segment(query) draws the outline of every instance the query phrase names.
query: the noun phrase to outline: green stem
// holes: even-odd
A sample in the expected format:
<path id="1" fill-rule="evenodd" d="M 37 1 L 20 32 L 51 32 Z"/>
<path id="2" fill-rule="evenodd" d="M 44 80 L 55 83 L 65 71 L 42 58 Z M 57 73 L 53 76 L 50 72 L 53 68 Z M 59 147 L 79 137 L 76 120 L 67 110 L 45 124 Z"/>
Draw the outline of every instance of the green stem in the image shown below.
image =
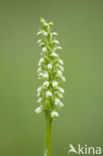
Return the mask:
<path id="1" fill-rule="evenodd" d="M 46 149 L 45 153 L 47 153 L 43 156 L 51 156 L 51 139 L 52 125 L 52 121 L 49 116 L 46 116 Z"/>

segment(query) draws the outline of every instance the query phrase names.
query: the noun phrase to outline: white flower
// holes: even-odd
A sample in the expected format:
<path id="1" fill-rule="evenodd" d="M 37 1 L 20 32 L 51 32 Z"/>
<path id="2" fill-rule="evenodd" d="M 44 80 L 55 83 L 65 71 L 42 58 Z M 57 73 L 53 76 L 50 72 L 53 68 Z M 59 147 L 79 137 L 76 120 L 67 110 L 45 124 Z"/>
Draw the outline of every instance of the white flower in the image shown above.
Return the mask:
<path id="1" fill-rule="evenodd" d="M 40 97 L 40 92 L 37 92 L 37 97 Z"/>
<path id="2" fill-rule="evenodd" d="M 44 31 L 43 34 L 45 36 L 49 35 L 48 34 L 48 33 Z"/>
<path id="3" fill-rule="evenodd" d="M 43 74 L 44 75 L 42 72 L 38 74 L 38 77 L 39 79 L 43 78 Z"/>
<path id="4" fill-rule="evenodd" d="M 49 76 L 49 75 L 46 71 L 43 75 L 43 78 L 48 78 Z"/>
<path id="5" fill-rule="evenodd" d="M 42 86 L 38 88 L 37 91 L 37 96 L 39 97 L 41 92 L 43 88 Z"/>
<path id="6" fill-rule="evenodd" d="M 55 45 L 56 44 L 59 44 L 59 41 L 58 40 L 54 40 Z"/>
<path id="7" fill-rule="evenodd" d="M 60 66 L 58 67 L 62 70 L 60 71 L 64 71 L 64 67 L 63 66 Z"/>
<path id="8" fill-rule="evenodd" d="M 61 50 L 64 49 L 60 46 L 58 46 L 57 49 Z"/>
<path id="9" fill-rule="evenodd" d="M 37 102 L 38 103 L 42 103 L 40 102 L 44 99 L 42 97 L 38 99 Z"/>
<path id="10" fill-rule="evenodd" d="M 53 81 L 52 83 L 52 87 L 54 87 L 54 88 L 58 86 L 58 82 L 57 81 Z"/>
<path id="11" fill-rule="evenodd" d="M 58 56 L 55 52 L 52 52 L 51 56 L 55 57 L 59 57 Z"/>
<path id="12" fill-rule="evenodd" d="M 53 32 L 52 31 L 52 35 L 57 36 L 58 34 L 59 33 Z"/>
<path id="13" fill-rule="evenodd" d="M 64 71 L 64 67 L 58 64 L 56 64 L 56 68 L 57 67 L 62 71 Z"/>
<path id="14" fill-rule="evenodd" d="M 64 93 L 64 89 L 60 87 L 56 88 L 63 94 Z"/>
<path id="15" fill-rule="evenodd" d="M 41 47 L 46 44 L 43 43 L 45 42 L 41 42 L 39 46 Z"/>
<path id="16" fill-rule="evenodd" d="M 64 105 L 61 101 L 60 106 L 61 107 L 65 106 Z"/>
<path id="17" fill-rule="evenodd" d="M 58 96 L 61 98 L 63 98 L 63 95 L 59 93 L 58 92 Z"/>
<path id="18" fill-rule="evenodd" d="M 45 47 L 43 47 L 42 50 L 43 52 L 47 52 L 47 48 Z"/>
<path id="19" fill-rule="evenodd" d="M 64 63 L 60 58 L 58 61 L 62 66 Z"/>
<path id="20" fill-rule="evenodd" d="M 42 39 L 40 39 L 38 40 L 37 41 L 38 44 L 41 43 Z"/>
<path id="21" fill-rule="evenodd" d="M 57 46 L 55 49 L 54 47 L 54 51 L 58 50 L 62 50 L 62 47 L 61 46 Z"/>
<path id="22" fill-rule="evenodd" d="M 42 71 L 42 68 L 40 66 L 37 71 L 38 73 Z"/>
<path id="23" fill-rule="evenodd" d="M 55 91 L 55 93 L 58 97 L 59 95 L 59 98 L 63 98 L 63 94 L 62 94 L 57 91 Z"/>
<path id="24" fill-rule="evenodd" d="M 53 26 L 53 22 L 50 22 L 49 25 L 52 26 Z"/>
<path id="25" fill-rule="evenodd" d="M 37 92 L 41 92 L 42 88 L 42 86 L 38 88 L 37 91 Z"/>
<path id="26" fill-rule="evenodd" d="M 51 116 L 53 118 L 59 117 L 59 116 L 58 112 L 54 111 L 52 111 Z"/>
<path id="27" fill-rule="evenodd" d="M 36 34 L 39 36 L 40 35 L 45 31 L 40 31 Z"/>
<path id="28" fill-rule="evenodd" d="M 39 61 L 38 66 L 39 66 L 44 62 L 44 58 L 42 57 Z"/>
<path id="29" fill-rule="evenodd" d="M 47 65 L 48 69 L 52 69 L 52 65 L 50 64 Z"/>
<path id="30" fill-rule="evenodd" d="M 59 70 L 57 70 L 57 76 L 60 77 L 62 76 L 62 72 Z"/>
<path id="31" fill-rule="evenodd" d="M 45 81 L 43 84 L 44 87 L 48 87 L 49 85 L 49 81 Z"/>
<path id="32" fill-rule="evenodd" d="M 54 102 L 54 103 L 56 106 L 60 104 L 61 101 L 57 98 L 56 98 Z"/>
<path id="33" fill-rule="evenodd" d="M 38 115 L 41 111 L 42 113 L 42 106 L 40 106 L 36 108 L 35 111 Z"/>
<path id="34" fill-rule="evenodd" d="M 61 79 L 64 83 L 66 80 L 64 76 L 62 76 Z"/>
<path id="35" fill-rule="evenodd" d="M 57 97 L 54 102 L 55 105 L 58 106 L 63 107 L 64 105 Z"/>
<path id="36" fill-rule="evenodd" d="M 41 23 L 44 23 L 42 24 L 46 23 L 45 19 L 41 18 Z"/>
<path id="37" fill-rule="evenodd" d="M 46 95 L 47 99 L 48 97 L 52 97 L 52 93 L 50 91 L 46 91 Z"/>
<path id="38" fill-rule="evenodd" d="M 50 75 L 46 72 L 42 73 L 44 72 L 40 73 L 39 73 L 38 77 L 41 79 L 42 78 L 46 78 L 46 80 L 49 76 Z"/>
<path id="39" fill-rule="evenodd" d="M 47 23 L 43 24 L 47 27 L 49 24 Z"/>

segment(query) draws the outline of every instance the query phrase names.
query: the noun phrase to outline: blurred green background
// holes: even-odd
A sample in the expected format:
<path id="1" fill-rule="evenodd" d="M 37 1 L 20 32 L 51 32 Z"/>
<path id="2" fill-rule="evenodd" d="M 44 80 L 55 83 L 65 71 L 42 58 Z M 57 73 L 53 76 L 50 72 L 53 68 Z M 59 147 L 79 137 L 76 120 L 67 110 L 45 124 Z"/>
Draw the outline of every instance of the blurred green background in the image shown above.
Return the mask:
<path id="1" fill-rule="evenodd" d="M 40 16 L 44 17 L 48 21 L 52 21 L 55 25 L 54 30 L 59 33 L 57 38 L 61 43 L 63 50 L 60 54 L 65 62 L 65 76 L 67 81 L 64 85 L 65 91 L 65 95 L 63 100 L 65 107 L 60 112 L 60 116 L 53 124 L 52 147 L 52 156 L 67 156 L 70 142 L 76 147 L 80 143 L 83 147 L 86 143 L 89 146 L 103 146 L 103 1 L 101 0 L 35 0 L 0 0 L 0 156 L 43 156 L 43 151 L 45 135 L 45 119 L 43 114 L 39 116 L 34 113 L 34 110 L 37 106 L 36 90 L 40 83 L 37 79 L 37 65 L 40 55 L 41 50 L 38 46 L 36 42 L 38 38 L 36 34 L 40 25 Z"/>

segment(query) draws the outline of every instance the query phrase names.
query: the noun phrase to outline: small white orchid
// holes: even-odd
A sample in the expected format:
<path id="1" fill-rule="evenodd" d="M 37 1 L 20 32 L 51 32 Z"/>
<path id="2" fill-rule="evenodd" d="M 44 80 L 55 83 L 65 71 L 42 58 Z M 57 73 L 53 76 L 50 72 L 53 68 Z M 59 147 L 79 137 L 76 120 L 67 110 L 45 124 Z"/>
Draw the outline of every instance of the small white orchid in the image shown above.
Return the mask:
<path id="1" fill-rule="evenodd" d="M 47 88 L 49 85 L 49 81 L 45 81 L 43 84 L 43 86 Z"/>
<path id="2" fill-rule="evenodd" d="M 64 64 L 63 60 L 59 59 L 58 61 L 62 66 Z"/>
<path id="3" fill-rule="evenodd" d="M 37 92 L 40 92 L 42 89 L 42 87 L 39 87 L 37 90 Z"/>
<path id="4" fill-rule="evenodd" d="M 51 111 L 51 116 L 54 120 L 56 117 L 60 117 L 59 116 L 58 112 L 54 111 L 52 113 Z"/>
<path id="5" fill-rule="evenodd" d="M 44 62 L 44 58 L 42 57 L 39 61 L 38 66 L 39 66 Z"/>
<path id="6" fill-rule="evenodd" d="M 48 69 L 52 69 L 52 64 L 48 63 L 50 64 L 47 65 Z"/>
<path id="7" fill-rule="evenodd" d="M 65 105 L 59 100 L 61 99 L 56 98 L 54 102 L 55 105 L 58 106 L 63 107 Z"/>
<path id="8" fill-rule="evenodd" d="M 40 66 L 37 71 L 38 73 L 42 71 L 42 68 Z"/>
<path id="9" fill-rule="evenodd" d="M 43 52 L 47 52 L 47 48 L 45 47 L 43 47 L 42 50 Z"/>
<path id="10" fill-rule="evenodd" d="M 41 42 L 39 46 L 41 47 L 45 45 L 44 42 Z"/>
<path id="11" fill-rule="evenodd" d="M 58 70 L 57 71 L 57 75 L 56 73 L 57 77 L 61 77 L 62 75 L 62 71 Z"/>
<path id="12" fill-rule="evenodd" d="M 49 34 L 46 32 L 44 32 L 43 35 L 46 36 Z M 46 25 L 45 24 L 45 26 L 46 26 Z"/>
<path id="13" fill-rule="evenodd" d="M 53 32 L 52 31 L 52 35 L 57 36 L 58 34 L 59 33 Z"/>
<path id="14" fill-rule="evenodd" d="M 55 57 L 59 57 L 57 56 L 59 55 L 54 52 L 52 52 L 51 56 Z"/>
<path id="15" fill-rule="evenodd" d="M 61 76 L 61 79 L 64 83 L 66 80 L 64 76 Z"/>
<path id="16" fill-rule="evenodd" d="M 36 41 L 38 42 L 36 43 L 40 44 L 42 41 L 42 39 L 40 39 Z"/>
<path id="17" fill-rule="evenodd" d="M 53 23 L 51 22 L 47 23 L 45 19 L 41 18 L 41 23 L 42 27 L 38 33 L 37 34 L 40 38 L 37 42 L 42 49 L 41 56 L 40 61 L 39 59 L 37 74 L 38 72 L 38 79 L 40 79 L 42 80 L 42 84 L 37 90 L 37 96 L 38 98 L 37 103 L 39 103 L 39 107 L 36 108 L 35 112 L 38 114 L 42 112 L 44 112 L 46 116 L 47 122 L 47 138 L 46 147 L 45 151 L 46 151 L 44 155 L 46 156 L 50 156 L 51 154 L 51 131 L 52 121 L 58 117 L 59 117 L 58 108 L 58 107 L 62 107 L 65 105 L 61 102 L 61 98 L 63 98 L 64 90 L 61 86 L 63 81 L 64 83 L 65 81 L 65 77 L 63 76 L 64 66 L 63 68 L 64 63 L 63 61 L 58 54 L 57 51 L 62 50 L 62 47 L 58 44 L 60 44 L 56 37 L 58 35 L 56 32 L 52 32 Z"/>
<path id="18" fill-rule="evenodd" d="M 64 67 L 58 64 L 56 64 L 56 68 L 57 67 L 62 71 L 64 71 Z"/>
<path id="19" fill-rule="evenodd" d="M 37 102 L 38 103 L 42 103 L 40 102 L 44 99 L 42 97 L 38 99 Z"/>
<path id="20" fill-rule="evenodd" d="M 42 106 L 40 106 L 36 108 L 35 111 L 37 114 L 41 113 L 42 111 Z"/>
<path id="21" fill-rule="evenodd" d="M 55 88 L 57 87 L 59 83 L 57 81 L 53 81 L 52 83 L 52 87 Z"/>
<path id="22" fill-rule="evenodd" d="M 56 88 L 63 94 L 64 93 L 64 89 L 60 87 Z"/>
<path id="23" fill-rule="evenodd" d="M 46 72 L 42 75 L 44 76 L 42 77 L 47 79 L 49 76 L 50 75 Z"/>
<path id="24" fill-rule="evenodd" d="M 46 91 L 46 95 L 47 99 L 48 97 L 52 97 L 53 95 L 51 91 Z"/>
<path id="25" fill-rule="evenodd" d="M 63 93 L 62 95 L 59 91 L 55 91 L 55 96 L 56 94 L 59 98 L 63 98 Z"/>

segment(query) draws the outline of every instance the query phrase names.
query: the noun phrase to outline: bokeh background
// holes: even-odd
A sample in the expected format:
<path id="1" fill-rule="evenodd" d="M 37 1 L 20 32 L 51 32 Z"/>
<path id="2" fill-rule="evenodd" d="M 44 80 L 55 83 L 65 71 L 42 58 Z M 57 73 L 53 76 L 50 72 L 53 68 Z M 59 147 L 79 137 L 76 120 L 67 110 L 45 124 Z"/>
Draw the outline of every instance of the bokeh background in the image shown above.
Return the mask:
<path id="1" fill-rule="evenodd" d="M 40 55 L 41 50 L 38 46 L 36 42 L 38 38 L 36 34 L 40 25 L 40 16 L 44 17 L 48 21 L 53 21 L 55 25 L 54 30 L 59 33 L 57 38 L 60 42 L 63 50 L 60 54 L 65 62 L 64 66 L 65 70 L 64 74 L 67 80 L 64 85 L 65 93 L 63 101 L 65 106 L 60 112 L 60 117 L 54 121 L 53 125 L 52 144 L 52 156 L 68 156 L 69 144 L 73 144 L 76 148 L 79 143 L 83 146 L 86 144 L 89 146 L 99 146 L 103 147 L 103 1 L 101 0 L 27 0 L 0 0 L 0 156 L 43 156 L 43 151 L 45 135 L 45 119 L 43 114 L 39 115 L 34 114 L 34 110 L 37 106 L 36 90 L 40 83 L 37 79 L 37 65 Z"/>

